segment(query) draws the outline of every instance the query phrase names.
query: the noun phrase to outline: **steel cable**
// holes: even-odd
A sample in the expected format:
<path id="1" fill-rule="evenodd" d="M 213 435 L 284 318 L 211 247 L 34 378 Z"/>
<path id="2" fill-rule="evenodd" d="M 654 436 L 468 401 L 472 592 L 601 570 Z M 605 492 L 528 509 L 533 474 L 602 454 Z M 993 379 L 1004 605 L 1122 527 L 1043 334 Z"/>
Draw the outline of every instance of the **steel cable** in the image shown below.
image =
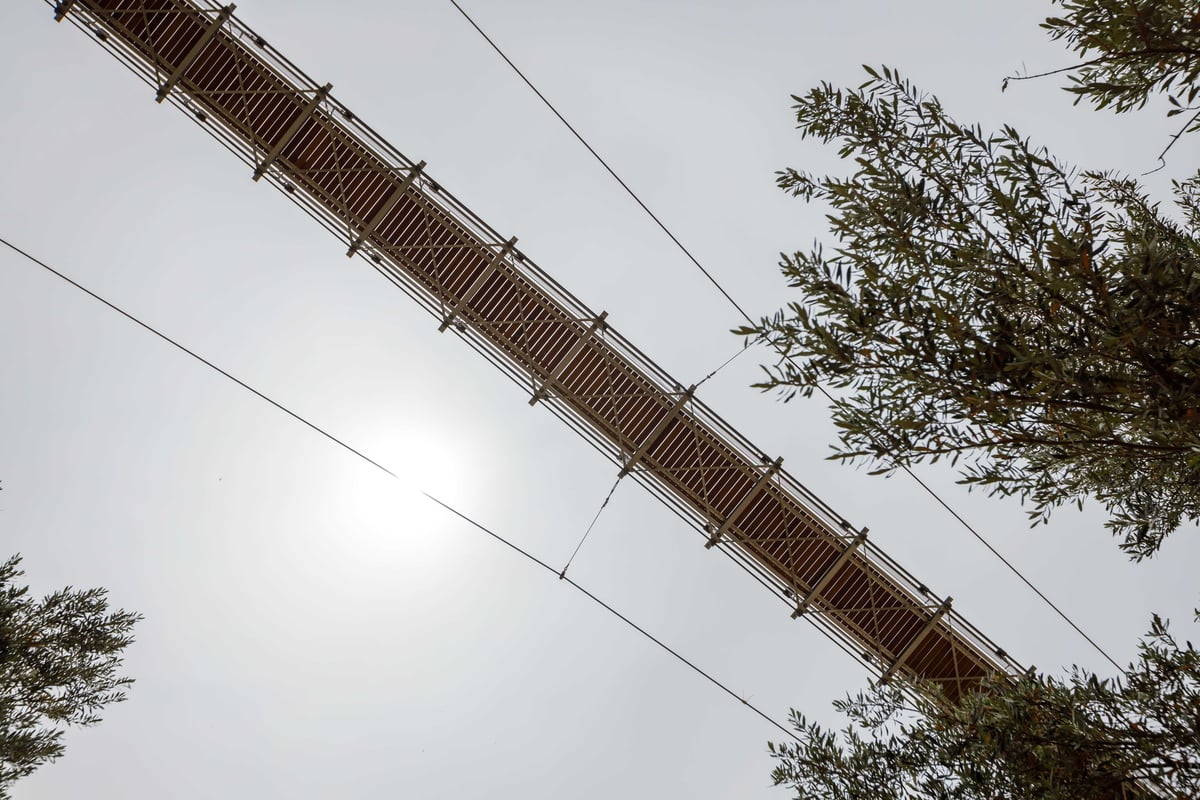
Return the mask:
<path id="1" fill-rule="evenodd" d="M 684 255 L 740 314 L 751 326 L 756 323 L 745 310 L 708 270 L 615 171 L 462 7 L 456 0 L 448 0 L 454 7 L 542 102 L 662 231 Z M 1009 570 L 1029 588 L 1106 660 L 1124 674 L 1124 668 L 1023 574 L 934 490 L 896 457 L 891 448 L 884 449 L 892 459 L 893 464 L 908 475 Z M 831 403 L 835 400 L 823 386 L 815 385 L 816 389 Z M 780 354 L 794 365 L 790 355 Z"/>
<path id="2" fill-rule="evenodd" d="M 399 475 L 346 442 L 228 372 L 216 364 L 56 269 L 0 236 L 0 243 L 39 267 L 62 280 L 153 335 L 244 389 L 349 453 L 397 480 L 404 481 Z M 725 684 L 583 586 L 562 574 L 548 563 L 449 504 L 418 487 L 414 487 L 423 496 L 531 562 L 561 579 L 592 601 L 668 653 L 680 662 L 792 739 L 800 741 L 796 733 L 736 693 Z"/>

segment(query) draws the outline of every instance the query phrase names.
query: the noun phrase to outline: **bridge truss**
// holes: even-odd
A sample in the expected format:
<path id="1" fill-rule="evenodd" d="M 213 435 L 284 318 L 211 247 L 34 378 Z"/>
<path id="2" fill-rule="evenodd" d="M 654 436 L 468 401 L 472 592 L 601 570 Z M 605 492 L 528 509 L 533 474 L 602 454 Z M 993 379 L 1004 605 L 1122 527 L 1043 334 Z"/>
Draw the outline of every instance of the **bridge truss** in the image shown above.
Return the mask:
<path id="1" fill-rule="evenodd" d="M 405 157 L 332 95 L 330 85 L 318 85 L 237 18 L 232 5 L 221 7 L 207 0 L 48 0 L 58 20 L 68 20 L 91 36 L 153 89 L 155 99 L 181 109 L 246 164 L 248 177 L 274 185 L 343 243 L 347 255 L 360 257 L 431 313 L 440 329 L 460 338 L 527 392 L 531 403 L 545 406 L 703 535 L 705 546 L 721 550 L 785 602 L 795 617 L 805 617 L 884 679 L 900 673 L 934 683 L 952 700 L 973 689 L 989 674 L 1019 672 L 1021 667 L 959 614 L 948 599 L 937 596 L 791 476 L 777 459 L 755 446 L 615 330 L 604 313 L 593 312 L 523 254 L 513 238 L 497 233 L 429 175 L 421 163 Z"/>

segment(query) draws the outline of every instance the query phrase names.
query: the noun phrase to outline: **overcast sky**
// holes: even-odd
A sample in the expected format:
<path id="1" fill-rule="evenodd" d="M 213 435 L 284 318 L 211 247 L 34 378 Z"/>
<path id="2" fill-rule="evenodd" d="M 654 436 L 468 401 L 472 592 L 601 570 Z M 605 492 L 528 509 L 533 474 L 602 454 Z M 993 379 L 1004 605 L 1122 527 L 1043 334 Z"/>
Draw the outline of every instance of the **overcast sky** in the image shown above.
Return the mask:
<path id="1" fill-rule="evenodd" d="M 38 593 L 66 584 L 108 586 L 114 603 L 145 613 L 126 664 L 137 685 L 99 728 L 69 735 L 66 757 L 17 786 L 15 798 L 459 798 L 772 797 L 765 744 L 777 731 L 579 595 L 411 492 L 417 483 L 556 565 L 568 557 L 616 476 L 612 465 L 396 291 L 184 118 L 38 0 L 0 4 L 0 233 L 407 477 L 398 484 L 14 254 L 0 251 L 0 555 L 18 551 Z M 1171 130 L 1156 113 L 1126 120 L 1074 108 L 1052 82 L 998 88 L 1004 74 L 1068 62 L 1036 25 L 1051 9 L 1040 2 L 678 2 L 493 0 L 465 6 L 745 307 L 760 315 L 788 301 L 776 255 L 824 237 L 821 214 L 776 191 L 772 172 L 789 164 L 817 171 L 841 169 L 828 150 L 795 135 L 788 98 L 821 80 L 856 85 L 864 62 L 896 65 L 964 120 L 1012 124 L 1082 166 L 1147 171 Z M 237 14 L 350 107 L 549 272 L 686 385 L 738 350 L 736 313 L 646 219 L 445 0 L 244 0 Z M 571 570 L 574 577 L 779 720 L 792 708 L 834 723 L 831 700 L 865 685 L 870 676 L 633 484 L 623 482 Z M 824 460 L 832 434 L 820 402 L 786 404 L 749 388 L 758 370 L 752 352 L 706 383 L 701 397 L 942 596 L 1019 660 L 1048 671 L 1073 662 L 1105 671 L 1103 660 L 906 478 L 882 479 Z M 1049 527 L 1029 531 L 1020 507 L 965 493 L 945 470 L 923 473 L 1016 564 L 1123 663 L 1155 610 L 1191 636 L 1199 549 L 1194 528 L 1176 535 L 1155 562 L 1132 566 L 1117 551 L 1095 512 L 1059 511 Z M 1152 187 L 1194 169 L 1198 149 L 1185 139 Z"/>

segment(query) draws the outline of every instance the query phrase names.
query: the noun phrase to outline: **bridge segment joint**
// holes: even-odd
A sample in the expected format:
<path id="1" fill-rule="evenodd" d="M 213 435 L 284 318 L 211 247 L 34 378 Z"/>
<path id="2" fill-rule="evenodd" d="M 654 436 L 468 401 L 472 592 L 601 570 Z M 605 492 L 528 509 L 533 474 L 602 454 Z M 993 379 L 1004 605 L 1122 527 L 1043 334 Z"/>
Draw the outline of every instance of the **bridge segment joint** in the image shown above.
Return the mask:
<path id="1" fill-rule="evenodd" d="M 619 472 L 619 477 L 623 477 L 631 472 L 637 464 L 658 441 L 664 433 L 666 429 L 677 417 L 686 404 L 693 398 L 697 386 L 693 384 L 680 394 L 668 413 L 657 423 L 655 427 L 642 443 L 629 458 Z"/>
<path id="2" fill-rule="evenodd" d="M 267 153 L 263 160 L 255 169 L 252 176 L 254 181 L 259 181 L 298 133 L 302 125 L 312 117 L 332 90 L 332 85 L 327 83 L 316 91 L 302 110 Z"/>
<path id="3" fill-rule="evenodd" d="M 408 189 L 422 172 L 426 163 L 422 160 L 412 168 L 401 182 L 395 186 L 394 192 L 380 209 L 373 214 L 360 235 L 352 240 L 346 254 L 348 258 L 352 257 L 363 244 L 406 195 Z"/>
<path id="4" fill-rule="evenodd" d="M 493 254 L 485 267 L 459 299 L 452 303 L 438 328 L 439 332 L 444 332 L 451 325 L 458 314 L 473 298 L 486 282 L 496 271 L 503 260 L 514 248 L 517 241 L 517 237 L 511 237 L 500 249 Z"/>
<path id="5" fill-rule="evenodd" d="M 888 666 L 884 671 L 881 677 L 881 683 L 886 683 L 901 667 L 942 618 L 951 610 L 952 598 L 947 597 L 932 616 L 928 619 L 914 637 Z"/>
<path id="6" fill-rule="evenodd" d="M 198 40 L 181 60 L 167 80 L 156 92 L 156 102 L 161 103 L 180 80 L 205 48 L 212 40 L 232 15 L 236 8 L 235 4 L 229 4 L 221 9 Z"/>
<path id="7" fill-rule="evenodd" d="M 832 564 L 828 567 L 806 595 L 799 602 L 791 615 L 794 620 L 807 612 L 811 604 L 829 584 L 850 559 L 857 550 L 867 540 L 868 528 L 863 528 L 840 553 Z"/>
<path id="8" fill-rule="evenodd" d="M 783 461 L 783 457 L 778 457 L 768 467 L 758 479 L 749 492 L 740 500 L 738 504 L 719 527 L 710 533 L 709 539 L 704 548 L 708 549 L 716 545 L 727 532 L 769 481 L 781 468 Z"/>
<path id="9" fill-rule="evenodd" d="M 608 315 L 608 311 L 602 311 L 596 318 L 592 319 L 588 329 L 580 336 L 576 340 L 568 351 L 558 362 L 541 386 L 536 388 L 528 402 L 531 407 L 541 400 L 546 399 L 550 387 L 557 384 L 559 379 L 587 343 L 596 332 L 607 327 L 606 319 Z"/>
<path id="10" fill-rule="evenodd" d="M 60 0 L 55 4 L 54 11 L 54 20 L 57 22 L 61 22 L 67 15 L 75 4 L 76 0 Z"/>

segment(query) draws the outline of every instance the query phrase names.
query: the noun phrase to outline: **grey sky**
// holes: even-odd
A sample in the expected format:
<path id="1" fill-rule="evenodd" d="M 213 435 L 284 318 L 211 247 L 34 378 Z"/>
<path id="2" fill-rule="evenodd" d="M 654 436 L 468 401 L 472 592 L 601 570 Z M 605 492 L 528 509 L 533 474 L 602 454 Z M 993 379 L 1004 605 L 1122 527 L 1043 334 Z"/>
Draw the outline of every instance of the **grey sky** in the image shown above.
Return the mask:
<path id="1" fill-rule="evenodd" d="M 69 736 L 67 756 L 18 786 L 15 798 L 404 797 L 771 797 L 764 741 L 778 736 L 770 727 L 581 597 L 292 421 L 9 252 L 0 252 L 0 556 L 19 550 L 37 591 L 69 584 L 109 586 L 114 602 L 146 613 L 127 663 L 138 684 L 99 728 Z M 54 24 L 46 4 L 24 0 L 0 6 L 0 233 L 553 563 L 568 557 L 614 478 L 613 467 L 485 363 L 274 192 L 251 182 L 245 168 L 72 27 Z M 1064 65 L 1067 55 L 1037 30 L 1043 3 L 491 2 L 466 7 L 752 314 L 786 302 L 776 255 L 824 236 L 820 212 L 781 195 L 771 178 L 782 165 L 838 170 L 830 152 L 794 134 L 787 97 L 821 80 L 857 84 L 862 62 L 895 64 L 963 120 L 1012 124 L 1083 166 L 1145 172 L 1170 131 L 1158 115 L 1122 119 L 1073 108 L 1052 82 L 998 88 L 1013 68 Z M 700 378 L 737 350 L 736 315 L 525 89 L 445 0 L 404 2 L 244 0 L 238 15 L 337 96 L 522 249 L 684 383 Z M 866 683 L 868 675 L 631 483 L 620 487 L 575 564 L 571 575 L 781 720 L 790 705 L 832 722 L 831 700 Z M 823 460 L 831 434 L 820 403 L 781 404 L 748 388 L 757 370 L 749 353 L 705 386 L 704 399 L 939 593 L 1020 660 L 1046 668 L 1076 662 L 1103 670 L 1101 659 L 906 479 L 881 480 Z M 1156 610 L 1184 631 L 1197 601 L 1195 531 L 1178 534 L 1155 563 L 1127 565 L 1093 513 L 1059 512 L 1050 527 L 1029 532 L 1019 507 L 965 494 L 944 470 L 927 471 L 941 492 L 1122 662 Z M 1197 163 L 1196 143 L 1185 141 L 1153 183 L 1158 190 Z"/>

